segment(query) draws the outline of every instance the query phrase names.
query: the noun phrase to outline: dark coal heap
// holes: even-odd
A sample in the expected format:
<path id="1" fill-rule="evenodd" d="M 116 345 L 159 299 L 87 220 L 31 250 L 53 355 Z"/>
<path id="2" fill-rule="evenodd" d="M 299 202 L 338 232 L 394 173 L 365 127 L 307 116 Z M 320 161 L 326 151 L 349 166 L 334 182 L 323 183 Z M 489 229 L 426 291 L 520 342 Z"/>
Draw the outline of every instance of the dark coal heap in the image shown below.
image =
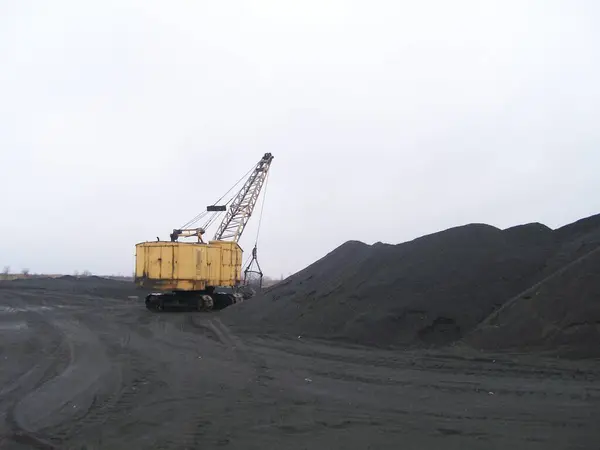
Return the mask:
<path id="1" fill-rule="evenodd" d="M 224 311 L 222 318 L 232 326 L 258 333 L 273 333 L 342 340 L 366 345 L 404 347 L 445 345 L 461 341 L 480 349 L 499 350 L 552 350 L 578 356 L 600 355 L 600 214 L 554 230 L 538 223 L 523 225 L 503 230 L 484 224 L 472 224 L 450 229 L 396 245 L 378 243 L 371 246 L 355 241 L 347 242 L 316 262 L 280 283 L 260 296 Z"/>

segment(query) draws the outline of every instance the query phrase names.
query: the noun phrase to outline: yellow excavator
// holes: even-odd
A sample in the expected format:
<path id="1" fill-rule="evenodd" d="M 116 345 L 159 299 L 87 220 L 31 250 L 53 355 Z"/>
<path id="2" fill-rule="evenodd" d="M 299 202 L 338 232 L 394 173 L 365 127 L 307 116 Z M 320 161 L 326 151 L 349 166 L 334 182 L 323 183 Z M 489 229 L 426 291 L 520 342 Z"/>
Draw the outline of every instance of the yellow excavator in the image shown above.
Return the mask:
<path id="1" fill-rule="evenodd" d="M 148 310 L 157 311 L 176 308 L 182 308 L 206 311 L 223 308 L 252 297 L 256 286 L 261 287 L 263 274 L 257 259 L 257 244 L 253 248 L 252 257 L 246 267 L 242 278 L 242 250 L 238 242 L 252 214 L 263 187 L 265 192 L 270 167 L 274 158 L 271 153 L 266 153 L 228 192 L 204 211 L 170 234 L 170 241 L 153 241 L 138 243 L 136 247 L 135 282 L 137 286 L 158 291 L 146 296 L 145 303 Z M 223 215 L 213 239 L 205 242 L 203 238 L 207 228 Z M 219 204 L 243 179 L 247 180 L 237 194 L 224 204 Z M 196 238 L 196 242 L 179 241 L 180 238 Z M 202 220 L 206 221 L 202 227 L 190 228 Z"/>

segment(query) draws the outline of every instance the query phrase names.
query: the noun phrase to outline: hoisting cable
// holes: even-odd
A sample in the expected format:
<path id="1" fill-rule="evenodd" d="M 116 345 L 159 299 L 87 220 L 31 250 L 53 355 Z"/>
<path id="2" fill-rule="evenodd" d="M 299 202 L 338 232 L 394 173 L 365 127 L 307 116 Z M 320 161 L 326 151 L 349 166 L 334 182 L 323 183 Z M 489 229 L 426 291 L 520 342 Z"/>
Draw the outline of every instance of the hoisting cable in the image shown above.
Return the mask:
<path id="1" fill-rule="evenodd" d="M 215 213 L 214 214 L 203 226 L 203 230 L 207 230 L 210 225 L 211 225 L 219 218 L 223 215 L 224 211 L 220 211 Z M 228 206 L 235 198 L 235 194 L 226 202 L 224 206 Z M 220 198 L 222 199 L 224 196 Z M 214 203 L 220 202 L 218 201 Z"/>
<path id="2" fill-rule="evenodd" d="M 211 222 L 212 223 L 221 213 L 222 212 L 213 212 L 208 219 L 201 227 L 201 229 L 202 227 L 205 231 Z"/>
<path id="3" fill-rule="evenodd" d="M 216 205 L 219 202 L 232 190 L 242 181 L 247 178 L 248 175 L 255 170 L 258 165 L 258 163 L 257 163 L 236 182 L 232 187 L 215 202 L 212 204 Z M 226 203 L 229 203 L 233 200 L 233 196 L 232 198 Z"/>
<path id="4" fill-rule="evenodd" d="M 210 225 L 215 222 L 218 218 L 222 216 L 223 212 L 224 211 L 221 211 L 215 214 L 203 225 L 203 229 L 206 230 L 207 230 Z"/>
<path id="5" fill-rule="evenodd" d="M 245 267 L 247 271 L 249 263 L 252 258 L 251 254 L 250 256 L 249 254 L 246 258 L 245 262 L 243 263 L 242 267 Z"/>
<path id="6" fill-rule="evenodd" d="M 196 216 L 185 224 L 180 227 L 180 229 L 185 229 L 189 227 L 197 222 L 209 213 L 207 211 L 203 211 Z"/>
<path id="7" fill-rule="evenodd" d="M 247 284 L 248 282 L 248 274 L 251 273 L 258 274 L 260 278 L 259 279 L 259 287 L 262 288 L 262 283 L 263 273 L 257 258 L 257 248 L 259 237 L 263 214 L 267 191 L 268 183 L 269 172 L 267 172 L 262 199 L 261 207 L 254 248 L 253 248 L 251 256 L 246 260 L 244 273 L 244 283 Z M 255 262 L 257 270 L 253 270 L 252 267 Z"/>
<path id="8" fill-rule="evenodd" d="M 247 172 L 224 194 L 217 200 L 213 204 L 213 206 L 217 204 L 243 180 L 253 171 L 254 171 L 258 164 L 256 164 Z M 179 228 L 181 229 L 185 229 L 189 227 L 197 222 L 208 214 L 208 211 L 203 211 L 196 216 L 185 224 Z M 233 196 L 227 203 L 228 204 L 233 200 Z"/>
<path id="9" fill-rule="evenodd" d="M 269 175 L 270 172 L 267 172 L 267 173 L 264 185 L 264 189 L 260 213 L 259 218 L 255 243 L 255 247 L 257 247 L 259 236 L 264 208 L 264 204 L 265 204 L 268 185 Z"/>

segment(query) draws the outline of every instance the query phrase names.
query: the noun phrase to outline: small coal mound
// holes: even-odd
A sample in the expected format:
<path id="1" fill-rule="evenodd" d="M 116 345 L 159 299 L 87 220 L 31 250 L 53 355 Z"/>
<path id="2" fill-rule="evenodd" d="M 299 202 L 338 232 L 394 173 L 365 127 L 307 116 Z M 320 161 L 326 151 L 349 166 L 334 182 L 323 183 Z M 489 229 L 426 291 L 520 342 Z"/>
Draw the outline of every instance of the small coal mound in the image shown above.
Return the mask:
<path id="1" fill-rule="evenodd" d="M 67 292 L 77 294 L 87 294 L 102 297 L 120 297 L 132 295 L 143 295 L 143 291 L 139 289 L 131 282 L 117 280 L 95 276 L 83 277 L 76 277 L 69 275 L 54 277 L 32 276 L 28 278 L 5 281 L 0 281 L 0 289 L 11 290 L 31 290 L 53 292 Z"/>
<path id="2" fill-rule="evenodd" d="M 584 317 L 596 317 L 599 302 L 600 266 L 595 252 L 600 248 L 600 214 L 554 230 L 536 222 L 503 230 L 484 224 L 474 224 L 453 228 L 396 245 L 378 243 L 371 246 L 357 241 L 347 242 L 316 262 L 253 299 L 225 310 L 221 319 L 235 328 L 257 333 L 272 333 L 340 340 L 369 345 L 398 347 L 437 346 L 463 341 L 478 348 L 495 350 L 569 347 L 576 354 L 587 355 L 600 336 L 598 322 Z M 533 289 L 536 294 L 523 303 L 517 300 Z"/>

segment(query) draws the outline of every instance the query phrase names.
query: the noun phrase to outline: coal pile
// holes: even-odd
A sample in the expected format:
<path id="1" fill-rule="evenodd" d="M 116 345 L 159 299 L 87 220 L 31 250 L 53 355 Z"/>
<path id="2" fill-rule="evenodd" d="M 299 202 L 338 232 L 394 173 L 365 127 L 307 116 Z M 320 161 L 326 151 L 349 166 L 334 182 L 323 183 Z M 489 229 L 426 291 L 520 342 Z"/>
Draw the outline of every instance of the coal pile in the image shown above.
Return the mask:
<path id="1" fill-rule="evenodd" d="M 584 254 L 553 273 L 539 283 L 506 302 L 502 307 L 487 318 L 466 338 L 466 342 L 477 348 L 489 350 L 542 351 L 557 352 L 566 356 L 579 357 L 600 356 L 600 244 L 600 236 L 596 234 L 596 248 Z M 565 258 L 563 253 L 559 256 Z"/>
<path id="2" fill-rule="evenodd" d="M 600 267 L 596 249 L 600 248 L 600 214 L 555 230 L 538 223 L 523 225 L 503 230 L 484 224 L 473 224 L 454 228 L 396 245 L 378 243 L 371 246 L 355 241 L 347 242 L 310 266 L 290 277 L 260 296 L 224 311 L 221 319 L 241 330 L 343 340 L 367 345 L 402 347 L 443 345 L 463 340 L 477 347 L 496 349 L 569 345 L 573 349 L 590 347 L 587 342 L 594 336 L 598 343 L 598 323 L 577 324 L 597 312 L 599 303 Z M 533 289 L 534 295 L 524 303 L 517 301 Z M 553 325 L 554 334 L 547 331 Z M 505 339 L 504 334 L 511 334 L 510 339 Z"/>

